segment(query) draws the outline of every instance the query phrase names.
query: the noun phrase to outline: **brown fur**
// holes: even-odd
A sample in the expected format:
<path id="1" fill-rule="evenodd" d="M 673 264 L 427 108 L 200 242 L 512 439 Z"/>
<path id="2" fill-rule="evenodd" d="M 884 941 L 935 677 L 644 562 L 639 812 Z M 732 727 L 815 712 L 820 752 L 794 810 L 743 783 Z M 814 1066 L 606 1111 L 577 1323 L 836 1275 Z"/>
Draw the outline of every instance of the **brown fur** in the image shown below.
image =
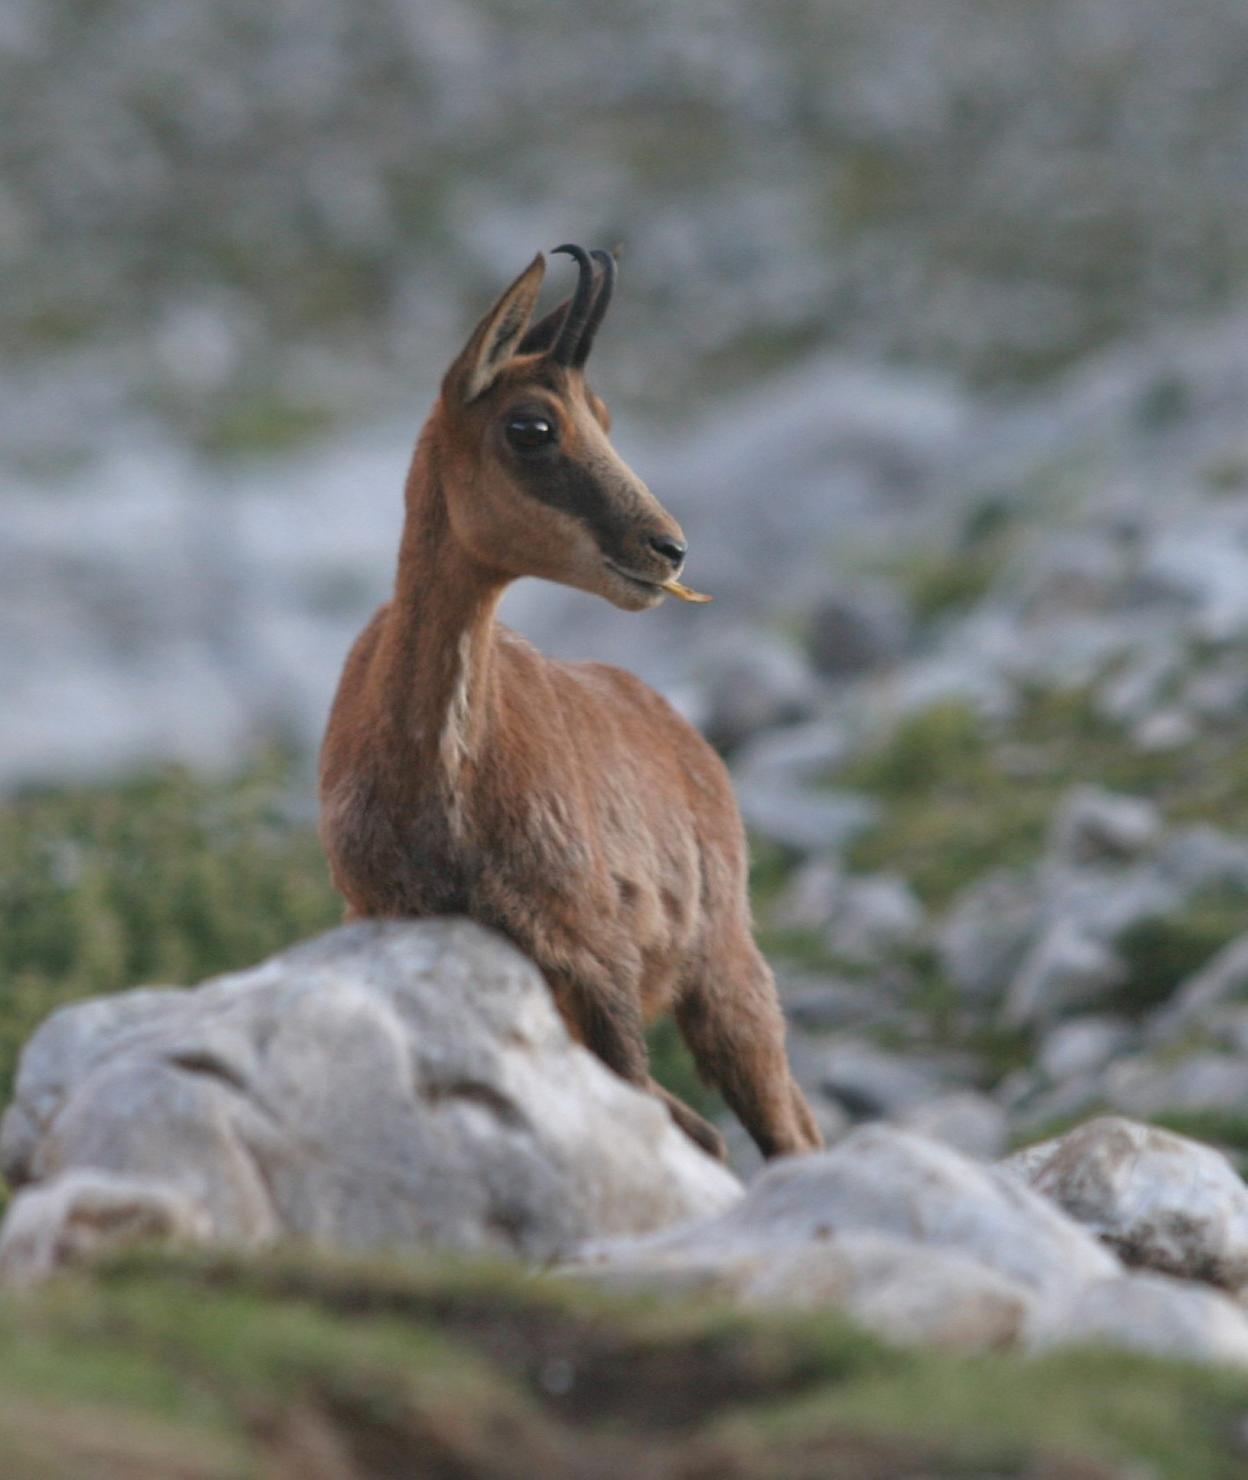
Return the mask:
<path id="1" fill-rule="evenodd" d="M 424 916 L 459 911 L 506 934 L 542 968 L 568 1029 L 623 1077 L 662 1096 L 678 1123 L 708 1150 L 723 1155 L 719 1133 L 649 1077 L 643 1026 L 672 1011 L 703 1075 L 720 1090 L 766 1156 L 819 1146 L 814 1118 L 789 1074 L 774 983 L 750 933 L 744 835 L 725 768 L 703 738 L 632 674 L 599 664 L 554 662 L 494 620 L 496 606 L 509 580 L 529 573 L 595 592 L 634 611 L 656 604 L 662 595 L 616 573 L 607 560 L 659 582 L 672 573 L 648 542 L 655 535 L 680 538 L 680 530 L 609 445 L 605 407 L 586 389 L 581 373 L 515 350 L 541 287 L 541 257 L 501 297 L 453 366 L 417 446 L 406 485 L 406 520 L 393 599 L 375 614 L 348 656 L 321 754 L 322 835 L 336 883 L 355 916 Z M 522 467 L 502 428 L 519 403 L 557 419 L 562 475 L 592 478 L 596 522 L 526 492 L 554 461 Z"/>

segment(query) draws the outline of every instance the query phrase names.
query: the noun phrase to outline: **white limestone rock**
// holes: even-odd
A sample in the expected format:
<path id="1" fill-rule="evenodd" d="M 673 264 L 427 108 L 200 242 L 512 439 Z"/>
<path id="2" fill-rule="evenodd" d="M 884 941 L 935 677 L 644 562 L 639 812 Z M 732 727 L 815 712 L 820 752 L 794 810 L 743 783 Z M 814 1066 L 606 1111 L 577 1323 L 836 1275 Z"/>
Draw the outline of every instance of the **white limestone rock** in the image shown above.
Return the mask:
<path id="1" fill-rule="evenodd" d="M 48 1186 L 79 1172 L 142 1179 L 205 1211 L 200 1233 L 247 1246 L 289 1236 L 349 1249 L 426 1247 L 551 1259 L 586 1238 L 640 1233 L 723 1210 L 740 1195 L 740 1183 L 677 1130 L 661 1102 L 628 1086 L 568 1037 L 538 970 L 503 939 L 465 920 L 357 924 L 341 928 L 248 970 L 187 990 L 139 991 L 62 1008 L 40 1028 L 21 1057 L 14 1103 L 0 1128 L 4 1171 L 14 1184 Z M 22 1194 L 5 1227 L 12 1233 L 31 1194 Z"/>
<path id="2" fill-rule="evenodd" d="M 1112 792 L 1100 787 L 1086 785 L 1074 788 L 1062 798 L 1055 816 L 1050 842 L 1052 852 L 1066 862 L 1074 865 L 1135 859 L 1153 849 L 1161 837 L 1161 816 L 1156 806 L 1146 799 Z"/>
<path id="3" fill-rule="evenodd" d="M 130 1243 L 190 1243 L 207 1239 L 211 1230 L 207 1209 L 177 1189 L 156 1180 L 94 1171 L 71 1171 L 47 1184 L 19 1192 L 8 1212 L 0 1239 L 0 1281 L 26 1284 Z"/>
<path id="4" fill-rule="evenodd" d="M 1224 1156 L 1215 1149 L 1169 1131 L 1117 1117 L 1098 1117 L 1053 1140 L 1025 1149 L 1006 1163 L 1034 1190 L 1046 1196 L 1094 1233 L 1129 1265 L 1240 1291 L 1248 1282 L 1248 1189 Z"/>
<path id="5" fill-rule="evenodd" d="M 1050 1303 L 1036 1303 L 1024 1344 L 1033 1349 L 1072 1344 L 1112 1345 L 1164 1357 L 1248 1367 L 1248 1317 L 1240 1306 L 1219 1291 L 1154 1274 L 1128 1274 L 1093 1284 L 1074 1294 L 1067 1293 Z"/>
<path id="6" fill-rule="evenodd" d="M 663 1281 L 678 1269 L 705 1269 L 746 1258 L 768 1261 L 851 1234 L 873 1234 L 959 1254 L 1029 1290 L 1046 1294 L 1118 1274 L 1121 1265 L 1096 1239 L 1059 1209 L 1003 1170 L 979 1164 L 950 1149 L 893 1127 L 876 1125 L 859 1128 L 830 1151 L 782 1160 L 768 1166 L 748 1187 L 745 1197 L 721 1215 L 644 1237 L 588 1243 L 578 1257 L 587 1265 L 627 1272 L 642 1283 L 650 1269 Z"/>
<path id="7" fill-rule="evenodd" d="M 573 1268 L 567 1272 L 617 1291 L 661 1291 L 669 1295 L 729 1297 L 758 1308 L 808 1310 L 829 1307 L 843 1310 L 878 1335 L 899 1343 L 919 1343 L 959 1349 L 982 1349 L 1016 1345 L 1035 1321 L 1036 1292 L 964 1253 L 875 1232 L 845 1231 L 803 1245 L 739 1252 L 721 1257 L 653 1259 L 640 1266 L 626 1263 Z"/>

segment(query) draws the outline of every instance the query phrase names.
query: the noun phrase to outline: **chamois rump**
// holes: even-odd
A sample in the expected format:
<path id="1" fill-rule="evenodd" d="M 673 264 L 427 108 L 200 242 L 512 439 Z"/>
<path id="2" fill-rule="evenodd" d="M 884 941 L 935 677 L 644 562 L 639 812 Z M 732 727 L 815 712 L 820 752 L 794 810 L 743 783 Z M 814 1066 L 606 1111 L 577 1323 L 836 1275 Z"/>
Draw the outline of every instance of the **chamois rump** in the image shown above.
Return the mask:
<path id="1" fill-rule="evenodd" d="M 671 1011 L 702 1075 L 719 1090 L 766 1157 L 820 1146 L 815 1119 L 790 1073 L 774 980 L 752 937 L 743 828 L 725 767 L 703 738 L 637 677 L 610 666 L 552 660 L 494 619 L 508 583 L 532 575 L 599 595 L 628 612 L 650 610 L 669 592 L 698 599 L 677 581 L 687 549 L 681 528 L 611 447 L 608 409 L 586 384 L 583 368 L 614 289 L 615 261 L 609 253 L 565 246 L 580 272 L 572 297 L 530 328 L 546 269 L 540 252 L 486 314 L 447 373 L 411 460 L 394 594 L 361 632 L 345 663 L 320 757 L 321 835 L 350 917 L 419 917 L 459 912 L 503 933 L 540 966 L 570 1033 L 623 1078 L 661 1097 L 678 1125 L 711 1154 L 724 1156 L 720 1133 L 650 1077 L 644 1029 L 653 1018 Z"/>

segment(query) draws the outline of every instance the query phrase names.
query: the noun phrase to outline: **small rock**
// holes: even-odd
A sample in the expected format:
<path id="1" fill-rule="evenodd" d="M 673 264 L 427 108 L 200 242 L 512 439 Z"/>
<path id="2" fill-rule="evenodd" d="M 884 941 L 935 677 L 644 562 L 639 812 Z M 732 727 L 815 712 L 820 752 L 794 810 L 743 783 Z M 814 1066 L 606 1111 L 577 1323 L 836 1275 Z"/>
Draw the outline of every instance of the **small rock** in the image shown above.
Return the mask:
<path id="1" fill-rule="evenodd" d="M 1223 663 L 1192 675 L 1185 686 L 1182 698 L 1186 707 L 1207 718 L 1222 720 L 1239 721 L 1248 710 L 1248 668 L 1239 656 L 1235 655 Z"/>
<path id="2" fill-rule="evenodd" d="M 1168 1111 L 1240 1111 L 1248 1098 L 1248 1060 L 1234 1055 L 1210 1051 L 1197 1051 L 1174 1063 L 1166 1059 L 1137 1056 L 1112 1062 L 1103 1073 L 1104 1100 L 1108 1105 L 1130 1116 L 1149 1117 Z"/>
<path id="3" fill-rule="evenodd" d="M 802 654 L 783 642 L 751 630 L 742 630 L 724 641 L 705 657 L 698 676 L 707 698 L 703 726 L 708 739 L 719 748 L 730 751 L 760 732 L 810 717 L 818 691 L 818 683 Z"/>
<path id="4" fill-rule="evenodd" d="M 1161 697 L 1166 689 L 1182 672 L 1184 656 L 1176 644 L 1168 643 L 1159 647 L 1147 648 L 1101 685 L 1096 697 L 1097 708 L 1105 717 L 1121 725 L 1144 722 L 1156 711 Z"/>
<path id="5" fill-rule="evenodd" d="M 1008 1141 L 1008 1118 L 1001 1106 L 985 1096 L 968 1089 L 941 1096 L 902 1113 L 895 1122 L 903 1128 L 941 1143 L 977 1160 L 990 1161 L 1001 1156 Z"/>
<path id="6" fill-rule="evenodd" d="M 941 1096 L 945 1088 L 945 1075 L 927 1061 L 888 1051 L 861 1040 L 847 1040 L 830 1049 L 823 1055 L 819 1071 L 819 1089 L 843 1105 L 849 1113 L 859 1119 L 895 1119 Z"/>
<path id="7" fill-rule="evenodd" d="M 800 787 L 825 781 L 850 754 L 851 741 L 847 731 L 825 716 L 759 733 L 733 754 L 732 769 L 739 780 Z"/>
<path id="8" fill-rule="evenodd" d="M 1103 1078 L 1103 1071 L 1092 1071 L 1062 1080 L 1045 1089 L 1032 1093 L 1010 1106 L 1010 1119 L 1013 1136 L 1017 1138 L 1043 1133 L 1057 1122 L 1068 1122 L 1098 1113 L 1105 1108 L 1107 1098 Z"/>
<path id="9" fill-rule="evenodd" d="M 1046 929 L 1028 951 L 1008 989 L 1002 1016 L 1007 1026 L 1018 1027 L 1051 1020 L 1072 1008 L 1095 1001 L 1121 982 L 1125 973 L 1121 962 L 1106 945 L 1090 937 L 1076 923 L 1060 919 Z"/>
<path id="10" fill-rule="evenodd" d="M 1208 824 L 1199 824 L 1174 831 L 1166 838 L 1157 855 L 1157 864 L 1162 873 L 1186 890 L 1191 891 L 1214 885 L 1222 885 L 1248 892 L 1248 839 L 1233 837 Z"/>
<path id="11" fill-rule="evenodd" d="M 182 1192 L 154 1179 L 79 1169 L 58 1177 L 50 1183 L 19 1192 L 7 1213 L 0 1242 L 0 1280 L 27 1284 L 131 1243 L 188 1243 L 202 1241 L 211 1235 L 211 1222 L 206 1208 Z"/>
<path id="12" fill-rule="evenodd" d="M 836 914 L 846 890 L 846 875 L 838 861 L 826 858 L 813 858 L 798 867 L 773 905 L 771 917 L 779 928 L 817 930 L 827 926 Z"/>
<path id="13" fill-rule="evenodd" d="M 1086 1015 L 1073 1018 L 1059 1024 L 1046 1034 L 1036 1056 L 1037 1065 L 1051 1080 L 1064 1081 L 1099 1070 L 1131 1042 L 1132 1027 L 1125 1019 L 1106 1015 Z"/>
<path id="14" fill-rule="evenodd" d="M 770 840 L 800 853 L 838 852 L 877 822 L 880 807 L 873 798 L 850 791 L 808 790 L 745 779 L 738 783 L 737 794 L 743 817 L 750 828 Z"/>
<path id="15" fill-rule="evenodd" d="M 826 676 L 839 679 L 857 675 L 895 661 L 903 654 L 909 637 L 909 621 L 905 603 L 891 587 L 880 584 L 845 589 L 823 600 L 810 616 L 807 645 L 815 670 Z"/>
<path id="16" fill-rule="evenodd" d="M 1162 827 L 1160 814 L 1155 805 L 1146 799 L 1114 793 L 1096 786 L 1079 786 L 1066 794 L 1058 805 L 1050 837 L 1050 851 L 1060 859 L 1073 865 L 1135 859 L 1154 848 L 1161 835 Z"/>
<path id="17" fill-rule="evenodd" d="M 1182 749 L 1190 744 L 1197 738 L 1199 731 L 1193 718 L 1183 711 L 1175 708 L 1168 708 L 1149 715 L 1138 723 L 1131 732 L 1132 743 L 1140 751 L 1158 753 Z"/>
<path id="18" fill-rule="evenodd" d="M 1035 887 L 1016 874 L 1000 872 L 978 881 L 958 896 L 937 934 L 937 951 L 943 971 L 969 1000 L 981 1002 L 1002 998 L 1023 957 L 1039 918 Z"/>
<path id="19" fill-rule="evenodd" d="M 1027 1149 L 1007 1163 L 1030 1185 L 1098 1235 L 1125 1263 L 1188 1279 L 1215 1283 L 1236 1292 L 1248 1282 L 1248 1189 L 1223 1155 L 1211 1147 L 1164 1130 L 1116 1117 L 1098 1117 L 1058 1139 Z"/>
<path id="20" fill-rule="evenodd" d="M 1051 858 L 1043 862 L 1032 883 L 1038 889 L 1044 922 L 1066 923 L 1081 930 L 1089 938 L 1110 945 L 1140 920 L 1171 913 L 1182 906 L 1186 892 L 1165 876 L 1155 861 L 1129 866 L 1072 866 Z"/>
<path id="21" fill-rule="evenodd" d="M 865 876 L 851 876 L 845 880 L 825 935 L 827 946 L 833 956 L 864 965 L 875 964 L 899 950 L 915 943 L 924 926 L 924 913 L 921 905 L 905 880 L 898 875 L 878 874 Z"/>
<path id="22" fill-rule="evenodd" d="M 846 978 L 791 971 L 778 966 L 777 976 L 786 1018 L 794 1026 L 816 1032 L 867 1027 L 902 1017 L 895 993 L 874 982 L 866 983 Z"/>

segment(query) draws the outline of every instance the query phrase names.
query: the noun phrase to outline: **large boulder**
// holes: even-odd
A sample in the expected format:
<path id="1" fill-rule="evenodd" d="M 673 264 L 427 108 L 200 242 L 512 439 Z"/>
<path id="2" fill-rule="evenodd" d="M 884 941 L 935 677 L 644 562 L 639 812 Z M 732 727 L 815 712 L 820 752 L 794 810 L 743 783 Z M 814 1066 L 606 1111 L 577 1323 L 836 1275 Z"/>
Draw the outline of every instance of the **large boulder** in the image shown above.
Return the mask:
<path id="1" fill-rule="evenodd" d="M 910 1245 L 915 1269 L 931 1273 L 928 1249 L 959 1256 L 959 1283 L 967 1260 L 1016 1287 L 1043 1297 L 1120 1273 L 1119 1263 L 1061 1210 L 1002 1171 L 973 1162 L 952 1149 L 890 1126 L 872 1125 L 858 1129 L 830 1151 L 773 1163 L 754 1180 L 743 1199 L 719 1216 L 644 1237 L 593 1242 L 581 1251 L 582 1264 L 612 1282 L 697 1283 L 715 1268 L 722 1283 L 755 1287 L 755 1270 L 783 1265 L 819 1246 L 866 1234 Z"/>
<path id="2" fill-rule="evenodd" d="M 1174 1276 L 1221 1285 L 1239 1293 L 1248 1283 L 1248 1190 L 1225 1156 L 1211 1147 L 1159 1128 L 1116 1117 L 1096 1117 L 1061 1137 L 1024 1149 L 1005 1164 L 1032 1188 L 1051 1199 L 1095 1233 L 1127 1263 Z"/>
<path id="3" fill-rule="evenodd" d="M 771 1164 L 751 1185 L 743 1198 L 721 1215 L 647 1236 L 592 1242 L 580 1251 L 575 1274 L 613 1288 L 726 1295 L 765 1307 L 839 1307 L 885 1338 L 959 1347 L 1040 1349 L 1057 1344 L 1108 1343 L 1139 1350 L 1248 1367 L 1248 1317 L 1239 1303 L 1204 1285 L 1159 1274 L 1130 1272 L 1068 1212 L 1023 1183 L 1029 1177 L 1046 1191 L 1058 1192 L 1044 1175 L 1055 1148 L 1044 1146 L 1008 1166 L 987 1167 L 907 1131 L 876 1125 L 857 1130 L 830 1151 Z M 1104 1122 L 1066 1143 L 1069 1173 L 1095 1183 L 1102 1179 Z M 1230 1285 L 1239 1271 L 1225 1260 L 1235 1242 L 1225 1227 L 1207 1227 L 1204 1247 Z M 1153 1184 L 1159 1204 L 1168 1197 L 1164 1145 L 1145 1169 L 1138 1192 L 1141 1206 Z M 1159 1257 L 1146 1262 L 1209 1278 L 1212 1265 Z M 1229 1196 L 1209 1151 L 1196 1176 Z M 1104 1236 L 1106 1216 L 1089 1221 Z M 1076 1201 L 1069 1211 L 1086 1214 L 1088 1208 Z"/>
<path id="4" fill-rule="evenodd" d="M 740 1195 L 737 1181 L 680 1133 L 659 1101 L 627 1085 L 568 1037 L 538 969 L 501 938 L 464 920 L 348 925 L 247 970 L 190 989 L 139 990 L 78 1003 L 54 1013 L 27 1045 L 0 1135 L 4 1172 L 19 1193 L 0 1239 L 0 1260 L 12 1274 L 57 1262 L 48 1249 L 76 1246 L 65 1230 L 93 1217 L 70 1193 L 75 1185 L 98 1206 L 104 1184 L 115 1203 L 126 1188 L 141 1190 L 135 1225 L 190 1230 L 197 1236 L 252 1245 L 287 1236 L 354 1249 L 431 1247 L 550 1260 L 587 1238 L 639 1234 L 723 1210 Z M 69 1179 L 81 1173 L 112 1174 L 113 1181 Z M 62 1180 L 67 1193 L 51 1198 L 42 1190 Z"/>

